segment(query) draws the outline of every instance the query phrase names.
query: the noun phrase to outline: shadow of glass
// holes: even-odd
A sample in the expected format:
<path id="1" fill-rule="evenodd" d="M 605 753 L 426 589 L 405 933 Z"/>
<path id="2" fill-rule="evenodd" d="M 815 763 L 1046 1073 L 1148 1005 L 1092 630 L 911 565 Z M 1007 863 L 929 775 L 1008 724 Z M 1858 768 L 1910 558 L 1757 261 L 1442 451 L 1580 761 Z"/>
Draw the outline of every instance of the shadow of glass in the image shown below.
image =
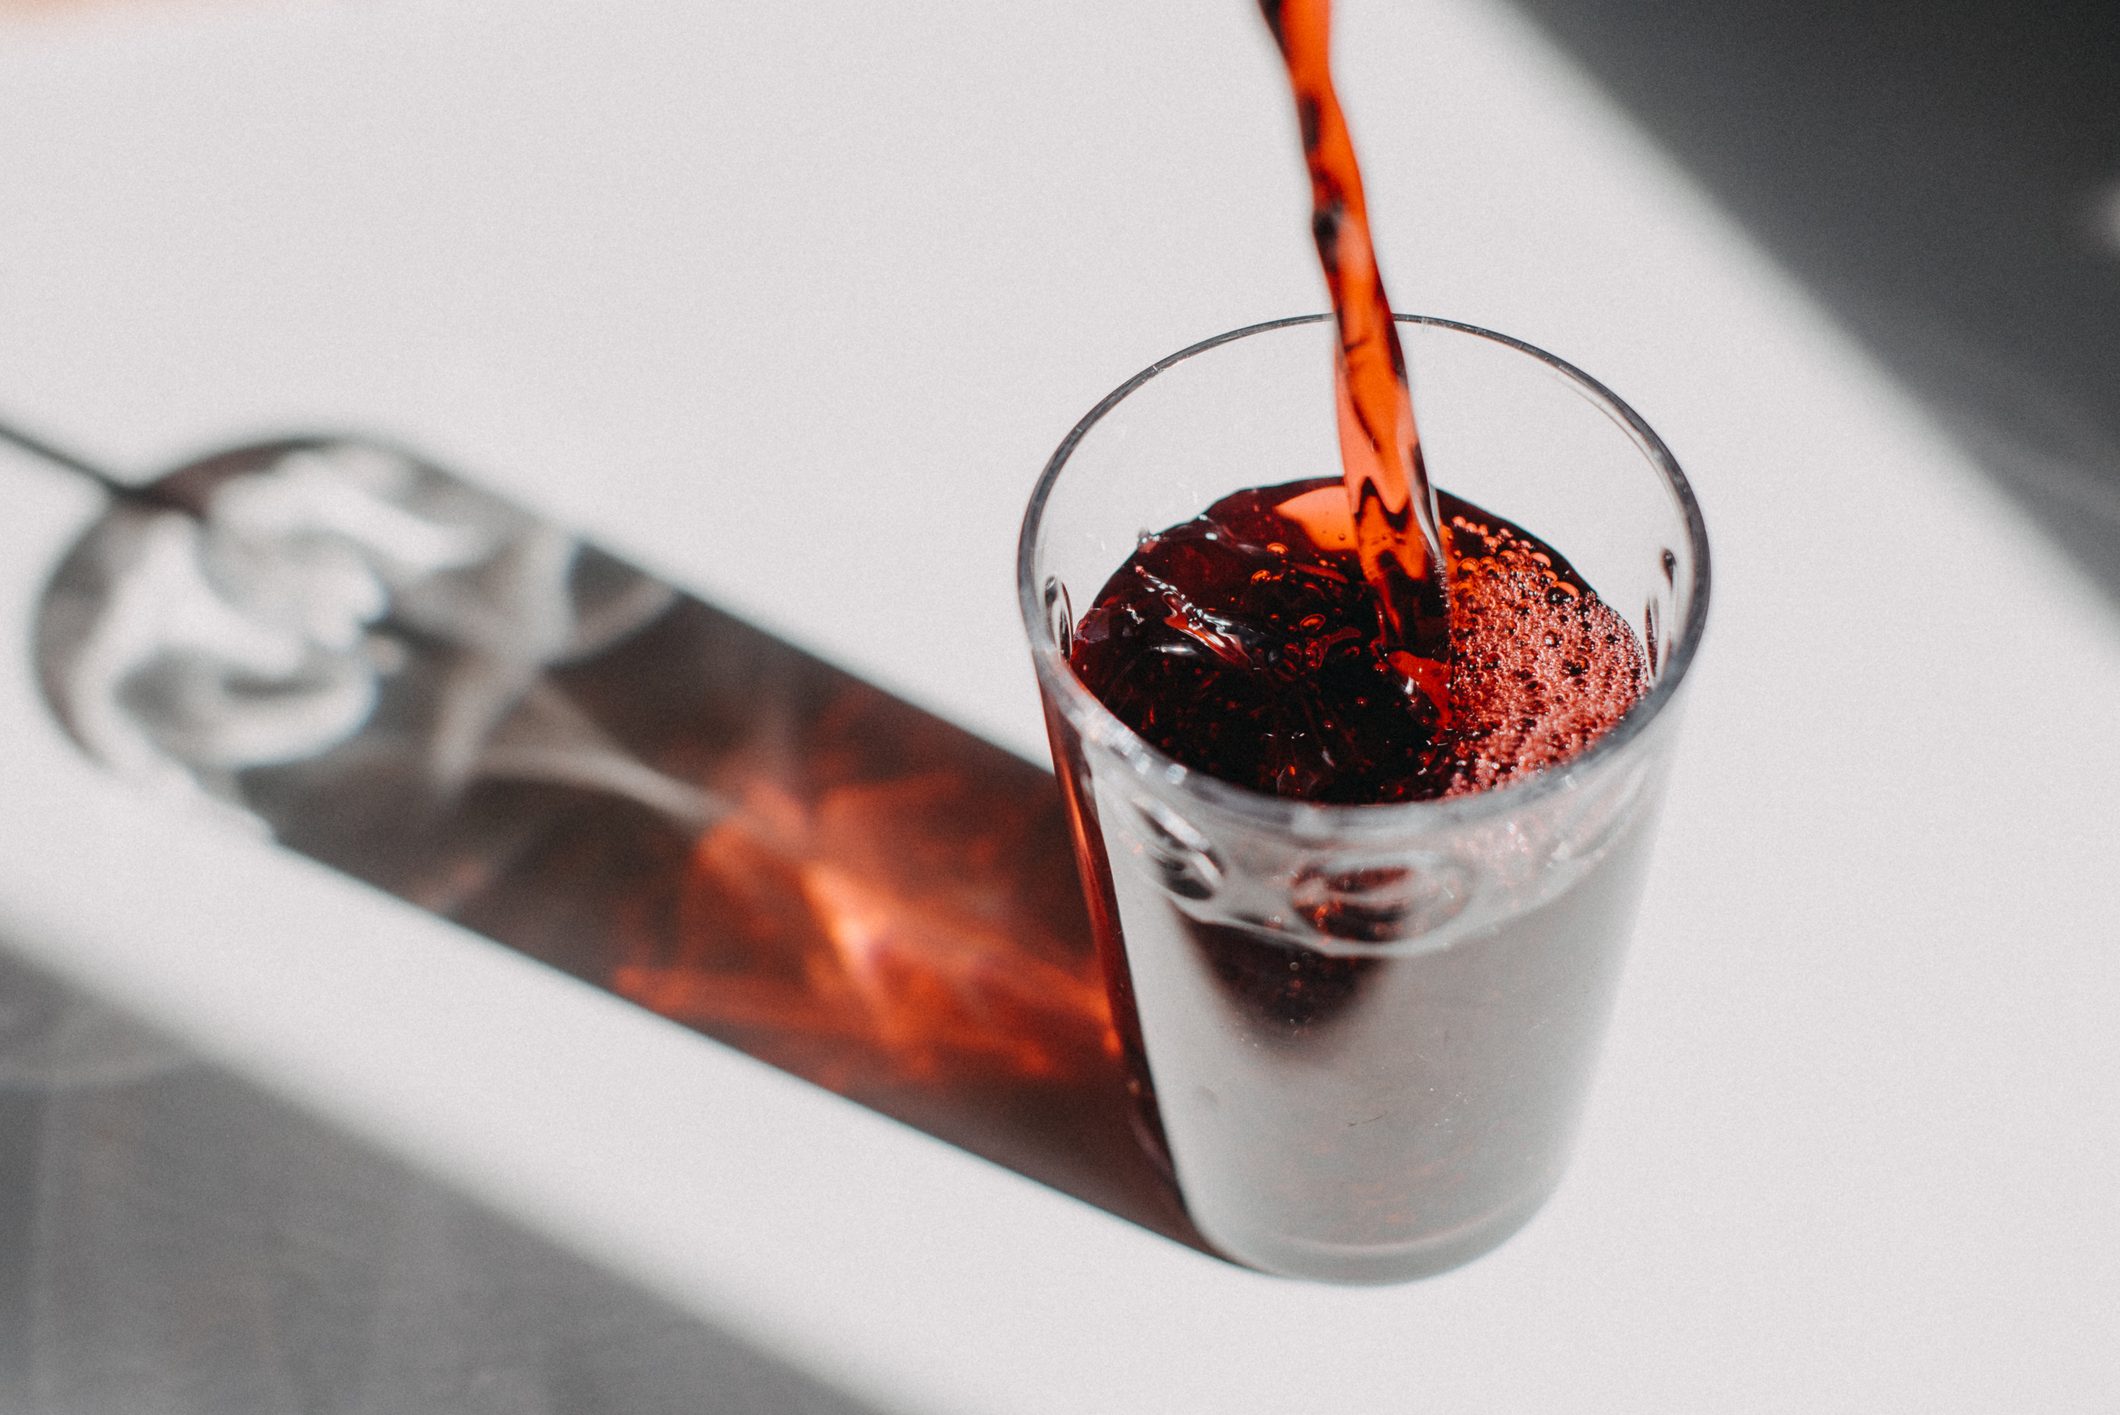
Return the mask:
<path id="1" fill-rule="evenodd" d="M 37 667 L 55 713 L 92 758 L 164 789 L 204 796 L 267 827 L 280 843 L 770 1064 L 1179 1242 L 1199 1245 L 1152 1147 L 1113 1030 L 1057 785 L 1050 774 L 641 572 L 412 455 L 374 443 L 304 438 L 220 452 L 155 481 L 151 496 L 119 498 L 58 566 L 41 605 Z"/>

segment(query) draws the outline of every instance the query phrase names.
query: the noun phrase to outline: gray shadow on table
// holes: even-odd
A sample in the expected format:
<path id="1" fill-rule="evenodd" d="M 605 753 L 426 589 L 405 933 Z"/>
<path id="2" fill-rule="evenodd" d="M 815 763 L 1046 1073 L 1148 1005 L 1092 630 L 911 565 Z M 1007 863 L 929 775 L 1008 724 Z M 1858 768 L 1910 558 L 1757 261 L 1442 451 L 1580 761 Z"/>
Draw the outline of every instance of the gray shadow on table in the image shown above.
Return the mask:
<path id="1" fill-rule="evenodd" d="M 363 438 L 292 438 L 215 452 L 112 502 L 57 562 L 39 608 L 33 653 L 47 703 L 86 755 L 151 792 L 320 862 L 770 1064 L 1175 1240 L 1196 1244 L 1121 1062 L 1057 783 L 1050 773 L 674 587 L 412 452 Z"/>
<path id="2" fill-rule="evenodd" d="M 415 1411 L 427 1415 L 699 1415 L 873 1415 L 873 1409 L 585 1261 L 19 962 L 0 939 L 0 1410 L 28 1415 L 361 1415 Z"/>
<path id="3" fill-rule="evenodd" d="M 2114 600 L 2120 600 L 2120 77 L 2120 5 L 2108 0 L 1942 0 L 1920 5 L 1877 0 L 1515 0 L 1643 124 L 1849 332 L 1869 346 L 2005 490 Z"/>

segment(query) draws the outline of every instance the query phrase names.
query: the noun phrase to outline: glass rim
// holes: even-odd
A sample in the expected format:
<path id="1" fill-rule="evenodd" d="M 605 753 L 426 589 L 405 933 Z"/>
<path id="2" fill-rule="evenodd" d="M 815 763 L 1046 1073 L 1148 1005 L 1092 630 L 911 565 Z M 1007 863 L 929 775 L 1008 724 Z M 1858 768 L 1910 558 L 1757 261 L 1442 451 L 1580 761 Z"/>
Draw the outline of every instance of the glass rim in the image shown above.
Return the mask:
<path id="1" fill-rule="evenodd" d="M 1624 752 L 1674 700 L 1702 640 L 1710 592 L 1710 555 L 1703 516 L 1680 465 L 1661 438 L 1626 402 L 1581 369 L 1527 342 L 1479 327 L 1436 317 L 1395 314 L 1396 322 L 1472 336 L 1529 356 L 1577 387 L 1628 435 L 1662 479 L 1681 513 L 1692 558 L 1686 613 L 1658 679 L 1609 731 L 1567 761 L 1469 795 L 1402 802 L 1351 804 L 1313 802 L 1267 794 L 1186 766 L 1151 744 L 1113 714 L 1077 677 L 1061 650 L 1034 569 L 1046 506 L 1075 449 L 1104 417 L 1149 381 L 1176 365 L 1243 338 L 1330 321 L 1330 313 L 1286 317 L 1245 326 L 1200 341 L 1148 366 L 1111 391 L 1072 428 L 1049 459 L 1031 494 L 1019 536 L 1016 572 L 1019 604 L 1041 686 L 1083 737 L 1116 752 L 1140 776 L 1158 778 L 1209 803 L 1248 817 L 1272 817 L 1291 832 L 1306 835 L 1363 834 L 1377 829 L 1470 820 L 1508 812 L 1531 804 Z"/>

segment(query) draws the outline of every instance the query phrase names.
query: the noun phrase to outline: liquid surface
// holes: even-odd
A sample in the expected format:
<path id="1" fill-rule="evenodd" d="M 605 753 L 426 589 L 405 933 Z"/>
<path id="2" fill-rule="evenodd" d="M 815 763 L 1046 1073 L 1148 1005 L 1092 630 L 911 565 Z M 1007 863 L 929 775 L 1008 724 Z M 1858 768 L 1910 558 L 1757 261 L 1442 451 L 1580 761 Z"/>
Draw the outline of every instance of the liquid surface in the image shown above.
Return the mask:
<path id="1" fill-rule="evenodd" d="M 1646 685 L 1645 656 L 1630 626 L 1554 551 L 1522 529 L 1446 493 L 1440 497 L 1449 565 L 1447 722 L 1393 660 L 1397 649 L 1378 632 L 1376 606 L 1359 564 L 1355 529 L 1338 482 L 1318 479 L 1235 492 L 1190 521 L 1145 537 L 1073 629 L 1068 659 L 1080 679 L 1116 716 L 1157 748 L 1186 766 L 1267 794 L 1333 803 L 1391 802 L 1467 794 L 1566 759 L 1603 734 L 1639 699 Z"/>

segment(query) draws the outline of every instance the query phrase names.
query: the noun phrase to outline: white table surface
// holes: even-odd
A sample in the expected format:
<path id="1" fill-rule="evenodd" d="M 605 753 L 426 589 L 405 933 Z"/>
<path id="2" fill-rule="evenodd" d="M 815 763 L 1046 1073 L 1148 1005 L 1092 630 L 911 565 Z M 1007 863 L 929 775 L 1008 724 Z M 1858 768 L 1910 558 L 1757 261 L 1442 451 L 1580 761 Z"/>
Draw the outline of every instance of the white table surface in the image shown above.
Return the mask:
<path id="1" fill-rule="evenodd" d="M 1715 607 L 1636 947 L 1577 1161 L 1550 1209 L 1500 1251 L 1440 1280 L 1383 1291 L 1271 1281 L 1210 1260 L 806 1086 L 305 862 L 149 803 L 79 759 L 41 710 L 18 650 L 0 674 L 0 946 L 172 1033 L 668 1299 L 890 1412 L 2097 1410 L 2120 1408 L 2120 730 L 2120 622 L 1801 294 L 1529 30 L 1491 0 L 1345 0 L 1340 60 L 1396 303 L 1517 333 L 1601 375 L 1667 436 L 1699 488 L 1715 549 Z M 178 0 L 0 17 L 0 410 L 141 473 L 248 434 L 318 426 L 382 429 L 1028 756 L 1044 749 L 1009 579 L 1020 504 L 1048 452 L 1079 413 L 1137 367 L 1213 331 L 1319 305 L 1287 105 L 1251 5 L 1084 0 L 910 5 Z M 20 645 L 41 579 L 96 503 L 25 460 L 0 458 L 0 621 Z M 923 546 L 940 520 L 962 577 L 936 576 Z M 814 517 L 823 546 L 797 554 L 796 517 Z"/>

